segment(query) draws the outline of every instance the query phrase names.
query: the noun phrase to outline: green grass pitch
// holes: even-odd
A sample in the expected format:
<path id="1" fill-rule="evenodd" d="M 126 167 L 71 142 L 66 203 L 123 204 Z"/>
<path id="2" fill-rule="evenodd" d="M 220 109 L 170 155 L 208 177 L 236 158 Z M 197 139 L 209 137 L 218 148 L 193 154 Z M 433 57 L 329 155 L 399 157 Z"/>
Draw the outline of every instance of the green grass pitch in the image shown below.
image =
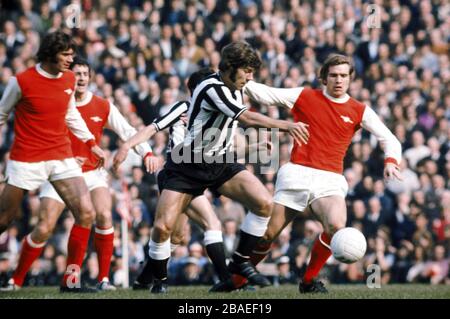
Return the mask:
<path id="1" fill-rule="evenodd" d="M 190 287 L 173 286 L 169 287 L 169 293 L 165 295 L 154 295 L 146 291 L 134 291 L 130 289 L 119 289 L 113 292 L 102 292 L 95 294 L 60 294 L 57 287 L 24 288 L 19 291 L 6 293 L 0 293 L 0 299 L 111 299 L 331 299 L 450 299 L 450 285 L 444 285 L 434 286 L 428 285 L 385 285 L 380 288 L 369 289 L 366 285 L 331 285 L 327 286 L 329 293 L 325 295 L 300 295 L 296 285 L 288 285 L 276 287 L 270 287 L 253 291 L 249 291 L 226 293 L 208 293 L 209 286 L 188 286 Z"/>

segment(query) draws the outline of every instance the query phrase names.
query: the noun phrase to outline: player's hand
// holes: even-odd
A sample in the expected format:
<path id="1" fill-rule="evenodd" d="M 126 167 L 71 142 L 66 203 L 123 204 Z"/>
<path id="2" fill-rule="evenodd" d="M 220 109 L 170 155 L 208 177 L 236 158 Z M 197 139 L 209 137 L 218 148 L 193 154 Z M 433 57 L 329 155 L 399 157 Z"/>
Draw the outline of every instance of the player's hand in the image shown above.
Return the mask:
<path id="1" fill-rule="evenodd" d="M 129 149 L 126 144 L 123 144 L 118 150 L 113 159 L 113 171 L 117 172 L 118 169 L 121 163 L 127 158 Z"/>
<path id="2" fill-rule="evenodd" d="M 180 119 L 185 125 L 187 124 L 189 119 L 187 113 L 183 113 L 182 115 L 181 113 Z"/>
<path id="3" fill-rule="evenodd" d="M 144 164 L 147 172 L 152 174 L 156 172 L 160 167 L 160 163 L 161 165 L 159 158 L 153 155 L 149 155 L 151 156 L 146 156 L 144 160 Z"/>
<path id="4" fill-rule="evenodd" d="M 292 123 L 289 125 L 288 132 L 300 146 L 303 144 L 307 144 L 309 137 L 309 133 L 308 129 L 309 125 L 305 123 L 299 122 L 295 123 Z"/>
<path id="5" fill-rule="evenodd" d="M 91 149 L 91 151 L 98 159 L 97 168 L 100 167 L 104 167 L 104 166 L 106 162 L 106 156 L 104 152 L 98 145 L 94 145 Z"/>
<path id="6" fill-rule="evenodd" d="M 79 166 L 83 166 L 84 164 L 87 159 L 86 157 L 76 156 L 75 155 L 75 159 L 77 163 Z"/>
<path id="7" fill-rule="evenodd" d="M 399 168 L 396 164 L 392 163 L 388 163 L 385 165 L 384 172 L 384 178 L 387 180 L 392 180 L 395 178 L 401 181 L 403 181 L 403 178 L 400 172 Z"/>

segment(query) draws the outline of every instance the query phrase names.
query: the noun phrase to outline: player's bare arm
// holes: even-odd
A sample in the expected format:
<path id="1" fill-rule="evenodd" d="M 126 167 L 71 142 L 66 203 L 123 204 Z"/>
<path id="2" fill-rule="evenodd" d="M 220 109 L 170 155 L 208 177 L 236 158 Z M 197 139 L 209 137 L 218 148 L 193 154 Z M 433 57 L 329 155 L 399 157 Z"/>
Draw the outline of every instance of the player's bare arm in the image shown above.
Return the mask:
<path id="1" fill-rule="evenodd" d="M 281 131 L 289 133 L 299 145 L 307 144 L 309 136 L 308 128 L 308 124 L 300 122 L 295 123 L 287 121 L 281 120 L 273 119 L 261 114 L 254 112 L 244 111 L 238 118 L 237 120 L 242 123 L 250 127 L 261 128 L 259 127 L 268 128 L 279 128 Z"/>
<path id="2" fill-rule="evenodd" d="M 146 141 L 150 139 L 157 131 L 156 127 L 152 124 L 147 126 L 143 129 L 138 132 L 123 144 L 118 150 L 113 160 L 113 169 L 117 170 L 120 165 L 126 158 L 130 149 L 137 145 Z M 151 173 L 155 172 L 157 168 L 155 162 L 156 158 L 147 157 L 149 166 L 146 165 L 147 171 Z"/>

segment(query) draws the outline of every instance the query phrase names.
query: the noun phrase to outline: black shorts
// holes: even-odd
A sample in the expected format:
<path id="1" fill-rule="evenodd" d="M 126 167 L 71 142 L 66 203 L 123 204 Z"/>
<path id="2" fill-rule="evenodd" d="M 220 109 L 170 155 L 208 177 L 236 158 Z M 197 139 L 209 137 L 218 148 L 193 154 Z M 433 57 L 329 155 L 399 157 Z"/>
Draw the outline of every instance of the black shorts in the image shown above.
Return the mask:
<path id="1" fill-rule="evenodd" d="M 216 163 L 208 164 L 204 163 L 198 164 L 187 163 L 174 164 L 169 156 L 163 170 L 158 173 L 158 186 L 161 193 L 163 189 L 167 189 L 183 193 L 191 194 L 195 197 L 203 194 L 206 188 L 210 188 L 213 192 L 217 194 L 217 189 L 227 181 L 233 177 L 238 173 L 246 169 L 244 165 L 237 163 Z"/>

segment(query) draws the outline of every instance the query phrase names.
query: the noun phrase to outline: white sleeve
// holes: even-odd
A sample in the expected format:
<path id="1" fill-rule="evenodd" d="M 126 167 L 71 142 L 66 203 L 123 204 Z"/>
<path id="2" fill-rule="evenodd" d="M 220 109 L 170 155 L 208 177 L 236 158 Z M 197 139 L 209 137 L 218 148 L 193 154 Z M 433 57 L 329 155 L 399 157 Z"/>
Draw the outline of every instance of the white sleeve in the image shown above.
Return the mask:
<path id="1" fill-rule="evenodd" d="M 8 82 L 3 95 L 0 101 L 0 126 L 7 122 L 9 114 L 20 99 L 22 94 L 21 95 L 21 90 L 16 77 L 11 77 Z"/>
<path id="2" fill-rule="evenodd" d="M 257 83 L 253 81 L 249 81 L 244 88 L 244 93 L 248 95 L 254 101 L 262 104 L 269 105 L 283 106 L 291 109 L 294 105 L 301 93 L 304 87 L 288 88 L 274 88 L 263 84 Z"/>
<path id="3" fill-rule="evenodd" d="M 402 156 L 401 144 L 391 131 L 387 128 L 374 111 L 369 107 L 365 105 L 365 108 L 362 120 L 361 126 L 373 134 L 381 145 L 385 153 L 385 158 L 392 158 L 396 160 L 397 164 L 400 164 Z"/>
<path id="4" fill-rule="evenodd" d="M 136 129 L 129 124 L 114 104 L 111 103 L 109 104 L 110 108 L 109 115 L 107 120 L 107 124 L 109 128 L 110 128 L 118 135 L 121 140 L 126 141 L 132 137 L 137 133 Z M 146 142 L 137 145 L 133 148 L 137 154 L 138 154 L 143 158 L 147 153 L 152 152 L 150 145 Z"/>
<path id="5" fill-rule="evenodd" d="M 89 130 L 86 124 L 81 115 L 76 107 L 75 99 L 73 94 L 70 100 L 68 110 L 65 119 L 66 123 L 71 132 L 79 139 L 84 142 L 86 142 L 89 140 L 96 139 L 93 135 Z"/>

